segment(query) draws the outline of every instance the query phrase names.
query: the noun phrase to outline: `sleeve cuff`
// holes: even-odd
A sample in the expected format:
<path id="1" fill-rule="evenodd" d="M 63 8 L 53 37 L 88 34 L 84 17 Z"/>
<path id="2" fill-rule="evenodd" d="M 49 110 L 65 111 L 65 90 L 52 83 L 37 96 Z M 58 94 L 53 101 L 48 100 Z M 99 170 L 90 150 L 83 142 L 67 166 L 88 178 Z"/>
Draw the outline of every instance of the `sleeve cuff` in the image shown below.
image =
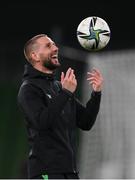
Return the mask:
<path id="1" fill-rule="evenodd" d="M 73 95 L 74 94 L 70 91 L 64 88 L 61 90 L 68 95 L 70 96 L 68 97 L 72 97 Z"/>
<path id="2" fill-rule="evenodd" d="M 92 91 L 92 95 L 95 96 L 101 95 L 101 91 Z"/>

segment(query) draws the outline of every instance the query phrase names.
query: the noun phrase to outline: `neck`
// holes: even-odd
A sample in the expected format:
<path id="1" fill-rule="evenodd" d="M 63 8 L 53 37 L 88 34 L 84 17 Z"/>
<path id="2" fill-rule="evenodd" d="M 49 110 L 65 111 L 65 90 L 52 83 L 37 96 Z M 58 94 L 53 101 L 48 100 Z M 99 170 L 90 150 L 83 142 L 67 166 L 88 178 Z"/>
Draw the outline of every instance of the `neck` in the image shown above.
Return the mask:
<path id="1" fill-rule="evenodd" d="M 50 70 L 43 66 L 37 65 L 39 66 L 35 65 L 34 64 L 34 68 L 38 70 L 39 71 L 44 72 L 42 73 L 52 74 L 53 72 L 53 70 Z"/>

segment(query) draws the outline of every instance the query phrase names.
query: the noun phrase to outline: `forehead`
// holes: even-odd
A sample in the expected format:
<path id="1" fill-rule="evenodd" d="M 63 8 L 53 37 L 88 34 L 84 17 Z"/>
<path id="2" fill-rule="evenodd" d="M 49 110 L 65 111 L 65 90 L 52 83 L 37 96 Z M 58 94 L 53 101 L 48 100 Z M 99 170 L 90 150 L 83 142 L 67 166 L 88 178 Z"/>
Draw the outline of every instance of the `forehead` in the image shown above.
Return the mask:
<path id="1" fill-rule="evenodd" d="M 54 43 L 51 38 L 50 38 L 47 36 L 43 37 L 42 37 L 37 40 L 37 42 L 41 44 L 50 43 Z"/>

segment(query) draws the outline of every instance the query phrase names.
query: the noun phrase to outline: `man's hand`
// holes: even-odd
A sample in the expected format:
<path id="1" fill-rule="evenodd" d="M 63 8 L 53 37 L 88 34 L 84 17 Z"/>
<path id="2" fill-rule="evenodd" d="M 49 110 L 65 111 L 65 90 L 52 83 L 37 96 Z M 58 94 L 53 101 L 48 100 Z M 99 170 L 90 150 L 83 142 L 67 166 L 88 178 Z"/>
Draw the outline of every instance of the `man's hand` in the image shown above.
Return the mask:
<path id="1" fill-rule="evenodd" d="M 102 89 L 103 82 L 103 78 L 100 71 L 97 69 L 93 68 L 92 72 L 88 72 L 87 75 L 88 73 L 88 78 L 87 79 L 92 86 L 93 90 L 97 92 L 101 91 Z"/>
<path id="2" fill-rule="evenodd" d="M 61 73 L 61 80 L 62 88 L 66 89 L 73 93 L 76 89 L 77 85 L 77 81 L 75 76 L 74 71 L 73 69 L 69 68 L 64 76 L 64 72 Z"/>

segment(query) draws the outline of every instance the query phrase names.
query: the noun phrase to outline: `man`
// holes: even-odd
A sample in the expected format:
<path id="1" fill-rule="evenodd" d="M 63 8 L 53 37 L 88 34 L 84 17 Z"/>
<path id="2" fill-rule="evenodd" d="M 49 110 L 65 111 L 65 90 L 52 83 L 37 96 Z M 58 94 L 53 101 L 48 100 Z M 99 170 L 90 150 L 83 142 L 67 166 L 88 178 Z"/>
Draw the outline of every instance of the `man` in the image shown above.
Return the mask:
<path id="1" fill-rule="evenodd" d="M 79 179 L 78 172 L 76 166 L 76 129 L 77 127 L 83 130 L 90 130 L 95 122 L 99 110 L 103 80 L 101 73 L 95 69 L 91 72 L 88 72 L 88 82 L 92 85 L 93 91 L 91 95 L 91 98 L 87 103 L 85 108 L 75 97 L 75 92 L 77 85 L 76 77 L 73 69 L 69 67 L 66 73 L 62 72 L 60 81 L 55 80 L 55 71 L 60 65 L 58 58 L 58 48 L 54 42 L 46 34 L 39 34 L 27 41 L 24 48 L 24 54 L 28 62 L 25 66 L 25 70 L 23 76 L 23 82 L 18 93 L 18 102 L 25 116 L 28 135 L 28 139 L 30 147 L 28 166 L 28 170 L 29 178 L 46 179 L 44 178 L 57 179 Z"/>

